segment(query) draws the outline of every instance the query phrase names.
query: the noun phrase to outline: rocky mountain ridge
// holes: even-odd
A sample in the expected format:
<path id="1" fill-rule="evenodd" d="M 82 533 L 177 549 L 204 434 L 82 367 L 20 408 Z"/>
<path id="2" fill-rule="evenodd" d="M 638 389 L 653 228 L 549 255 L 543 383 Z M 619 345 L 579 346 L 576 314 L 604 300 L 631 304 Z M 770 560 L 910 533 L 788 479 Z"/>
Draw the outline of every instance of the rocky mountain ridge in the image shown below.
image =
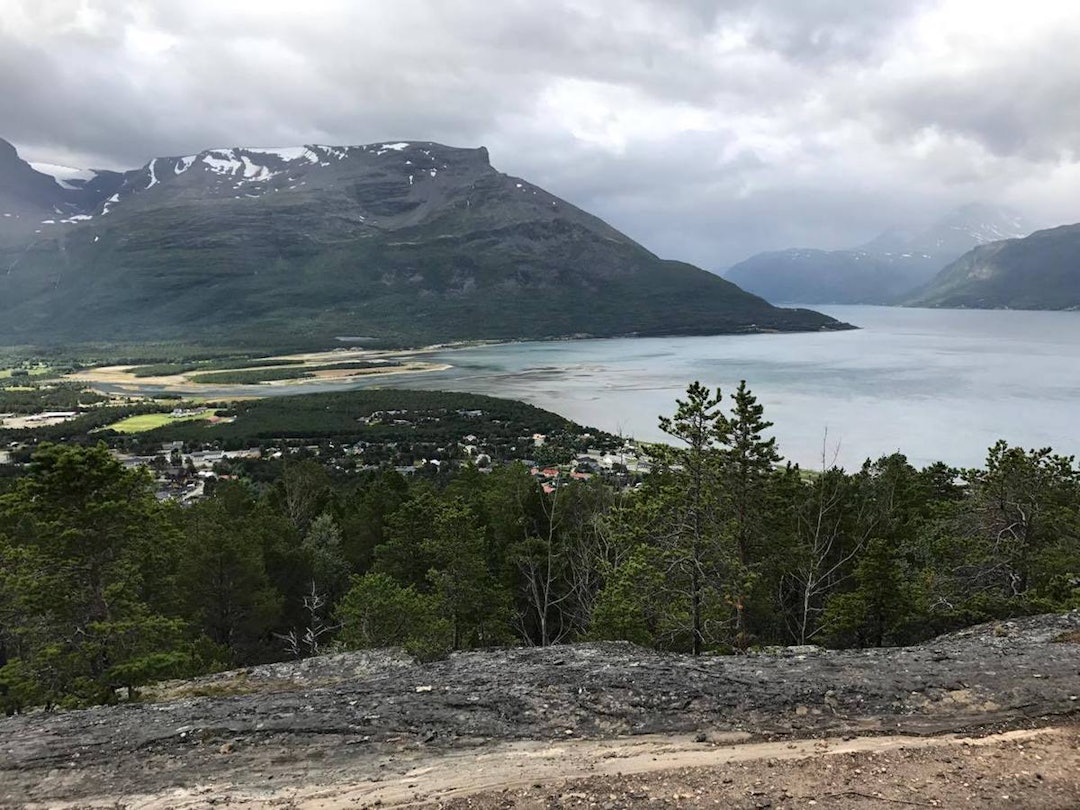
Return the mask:
<path id="1" fill-rule="evenodd" d="M 780 310 L 697 267 L 661 259 L 606 223 L 525 180 L 500 173 L 491 166 L 486 148 L 460 149 L 427 142 L 400 141 L 347 147 L 321 146 L 210 149 L 188 156 L 157 158 L 126 174 L 98 173 L 88 179 L 52 178 L 21 162 L 10 147 L 0 155 L 0 213 L 14 214 L 0 236 L 0 341 L 18 343 L 114 339 L 118 333 L 133 341 L 199 339 L 238 344 L 326 344 L 338 336 L 368 336 L 394 343 L 621 334 L 697 334 L 842 328 L 836 321 L 808 310 Z"/>

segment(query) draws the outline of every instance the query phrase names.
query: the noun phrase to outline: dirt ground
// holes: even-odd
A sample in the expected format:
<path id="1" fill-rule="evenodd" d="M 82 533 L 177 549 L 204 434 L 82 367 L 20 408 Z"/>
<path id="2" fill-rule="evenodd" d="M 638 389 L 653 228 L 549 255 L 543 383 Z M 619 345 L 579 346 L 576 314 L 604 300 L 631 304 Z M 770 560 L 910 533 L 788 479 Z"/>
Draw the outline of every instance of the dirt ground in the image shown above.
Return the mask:
<path id="1" fill-rule="evenodd" d="M 274 749 L 247 763 L 246 778 L 236 783 L 197 783 L 154 794 L 126 794 L 72 801 L 29 801 L 19 807 L 60 809 L 97 808 L 156 810 L 189 810 L 206 807 L 344 810 L 351 808 L 445 808 L 449 810 L 554 810 L 558 808 L 790 808 L 961 807 L 984 808 L 1057 808 L 1071 810 L 1080 807 L 1080 724 L 975 737 L 944 735 L 926 738 L 893 736 L 750 743 L 725 735 L 692 738 L 655 735 L 630 740 L 515 743 L 470 752 L 389 755 L 362 774 L 348 767 L 323 767 L 318 758 L 305 762 Z M 226 758 L 235 752 L 225 745 L 219 754 Z"/>
<path id="2" fill-rule="evenodd" d="M 1080 611 L 975 627 L 910 648 L 833 652 L 810 648 L 784 648 L 751 655 L 702 657 L 662 654 L 621 643 L 477 651 L 422 665 L 393 650 L 347 653 L 238 671 L 147 690 L 141 703 L 0 719 L 0 808 L 271 808 L 444 807 L 448 808 L 825 807 L 979 807 L 1080 808 Z"/>
<path id="3" fill-rule="evenodd" d="M 649 764 L 663 766 L 615 775 L 601 775 L 487 791 L 425 804 L 433 807 L 485 810 L 512 807 L 524 810 L 558 808 L 685 808 L 708 807 L 739 808 L 870 808 L 879 807 L 1080 808 L 1080 735 L 1076 726 L 1029 732 L 1011 732 L 979 739 L 961 739 L 951 736 L 926 739 L 862 738 L 854 741 L 822 740 L 809 745 L 796 743 L 737 746 L 715 752 L 715 764 L 692 766 L 661 758 Z"/>

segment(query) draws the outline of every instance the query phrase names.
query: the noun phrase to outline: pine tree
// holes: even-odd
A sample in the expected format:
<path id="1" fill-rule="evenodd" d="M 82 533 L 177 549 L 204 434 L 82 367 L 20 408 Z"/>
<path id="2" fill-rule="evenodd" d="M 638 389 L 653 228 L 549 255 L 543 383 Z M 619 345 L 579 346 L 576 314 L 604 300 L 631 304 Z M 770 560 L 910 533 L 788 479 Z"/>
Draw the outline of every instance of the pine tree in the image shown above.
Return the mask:
<path id="1" fill-rule="evenodd" d="M 659 450 L 657 454 L 662 467 L 656 474 L 657 491 L 664 516 L 661 540 L 665 546 L 668 570 L 679 577 L 688 595 L 692 654 L 700 655 L 706 643 L 705 612 L 709 591 L 715 589 L 727 564 L 724 543 L 719 524 L 718 446 L 729 441 L 731 426 L 721 409 L 722 394 L 718 388 L 715 394 L 696 380 L 687 388 L 686 400 L 676 400 L 676 411 L 673 417 L 661 417 L 659 423 L 661 430 L 684 443 L 682 447 Z"/>
<path id="2" fill-rule="evenodd" d="M 737 646 L 745 647 L 749 641 L 749 630 L 746 615 L 746 605 L 756 577 L 758 564 L 767 551 L 764 546 L 768 539 L 769 483 L 782 456 L 776 451 L 776 437 L 765 438 L 764 434 L 773 423 L 764 419 L 764 409 L 742 379 L 733 397 L 733 405 L 728 420 L 724 446 L 719 455 L 725 506 L 728 513 L 729 531 L 734 543 L 736 570 L 731 594 L 735 615 L 735 638 Z"/>

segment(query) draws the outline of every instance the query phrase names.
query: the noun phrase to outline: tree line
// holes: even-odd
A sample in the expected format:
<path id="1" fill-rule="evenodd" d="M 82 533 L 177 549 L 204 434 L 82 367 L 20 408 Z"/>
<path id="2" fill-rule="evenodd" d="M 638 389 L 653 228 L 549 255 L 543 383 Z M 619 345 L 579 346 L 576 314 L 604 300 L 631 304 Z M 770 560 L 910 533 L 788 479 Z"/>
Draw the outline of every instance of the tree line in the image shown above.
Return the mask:
<path id="1" fill-rule="evenodd" d="M 34 705 L 71 706 L 114 701 L 155 680 L 343 649 L 400 645 L 423 660 L 485 646 L 621 639 L 656 648 L 693 654 L 736 653 L 761 645 L 818 644 L 840 647 L 906 644 L 981 621 L 1080 607 L 1080 473 L 1073 458 L 996 443 L 980 469 L 955 469 L 939 463 L 917 470 L 900 453 L 868 461 L 854 473 L 827 465 L 812 472 L 782 461 L 761 406 L 743 383 L 728 397 L 695 382 L 660 424 L 673 443 L 652 448 L 656 468 L 637 489 L 617 489 L 599 480 L 567 481 L 546 495 L 522 465 L 503 465 L 486 474 L 470 467 L 438 480 L 409 480 L 390 470 L 345 478 L 309 459 L 286 462 L 274 481 L 222 481 L 205 500 L 188 507 L 157 501 L 147 472 L 123 467 L 104 446 L 40 446 L 25 475 L 1 483 L 0 506 L 0 700 L 8 712 Z"/>

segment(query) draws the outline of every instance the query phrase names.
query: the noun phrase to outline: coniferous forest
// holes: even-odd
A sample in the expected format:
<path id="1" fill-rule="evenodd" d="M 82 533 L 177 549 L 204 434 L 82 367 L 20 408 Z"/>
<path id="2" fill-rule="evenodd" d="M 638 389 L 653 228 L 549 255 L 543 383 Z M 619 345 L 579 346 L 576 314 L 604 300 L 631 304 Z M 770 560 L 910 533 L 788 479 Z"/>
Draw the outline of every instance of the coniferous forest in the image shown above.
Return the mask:
<path id="1" fill-rule="evenodd" d="M 157 500 L 147 471 L 123 467 L 104 445 L 39 445 L 25 474 L 0 480 L 0 703 L 8 713 L 34 706 L 63 707 L 127 700 L 152 681 L 344 649 L 398 645 L 424 660 L 479 647 L 619 639 L 664 650 L 698 654 L 737 654 L 760 646 L 815 644 L 837 647 L 900 645 L 987 620 L 1080 607 L 1080 472 L 1073 458 L 996 443 L 979 469 L 955 469 L 939 463 L 917 470 L 900 453 L 868 461 L 859 470 L 805 469 L 784 462 L 762 407 L 744 384 L 729 396 L 695 383 L 660 422 L 671 443 L 651 448 L 655 468 L 638 487 L 617 488 L 600 480 L 566 480 L 547 494 L 520 463 L 482 472 L 470 466 L 439 478 L 404 477 L 392 469 L 343 475 L 310 459 L 287 459 L 276 477 L 219 481 L 206 499 L 187 507 Z"/>

